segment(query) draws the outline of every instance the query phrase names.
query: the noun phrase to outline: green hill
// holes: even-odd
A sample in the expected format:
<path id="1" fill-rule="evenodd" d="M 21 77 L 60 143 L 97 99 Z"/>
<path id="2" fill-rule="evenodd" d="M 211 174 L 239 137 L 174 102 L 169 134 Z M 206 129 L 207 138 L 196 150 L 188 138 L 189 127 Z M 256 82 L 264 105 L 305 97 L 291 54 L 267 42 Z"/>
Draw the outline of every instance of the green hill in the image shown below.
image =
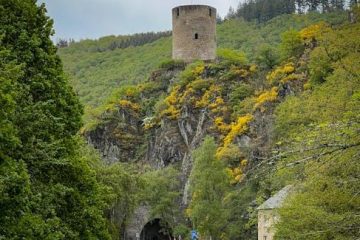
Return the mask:
<path id="1" fill-rule="evenodd" d="M 119 48 L 118 49 L 103 51 L 114 42 L 118 41 L 119 37 L 108 36 L 97 40 L 84 40 L 73 44 L 66 48 L 61 48 L 58 52 L 63 62 L 66 72 L 70 77 L 72 84 L 79 96 L 82 103 L 88 108 L 96 107 L 102 105 L 106 99 L 119 86 L 136 83 L 146 80 L 151 72 L 162 62 L 171 58 L 171 37 L 163 37 L 155 41 L 137 47 Z M 294 29 L 298 30 L 304 27 L 320 21 L 324 21 L 334 24 L 342 22 L 347 16 L 343 13 L 333 13 L 325 14 L 313 13 L 306 15 L 284 15 L 262 24 L 258 24 L 238 19 L 234 19 L 226 21 L 218 25 L 218 47 L 237 49 L 245 52 L 250 61 L 254 61 L 261 45 L 266 44 L 276 46 L 280 41 L 280 34 L 285 31 L 290 29 Z"/>

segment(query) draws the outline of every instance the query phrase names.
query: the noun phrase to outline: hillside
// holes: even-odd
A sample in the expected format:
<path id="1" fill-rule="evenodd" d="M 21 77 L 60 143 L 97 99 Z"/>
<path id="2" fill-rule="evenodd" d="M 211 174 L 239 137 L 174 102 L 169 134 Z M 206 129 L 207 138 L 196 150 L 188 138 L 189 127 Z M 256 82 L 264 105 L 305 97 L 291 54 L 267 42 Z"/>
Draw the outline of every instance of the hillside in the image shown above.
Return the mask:
<path id="1" fill-rule="evenodd" d="M 240 5 L 233 17 L 241 15 L 263 23 L 247 22 L 240 19 L 227 20 L 218 25 L 218 50 L 212 61 L 193 61 L 189 63 L 171 60 L 171 40 L 169 32 L 136 34 L 129 36 L 109 36 L 96 40 L 86 40 L 69 44 L 64 40 L 57 48 L 51 40 L 53 22 L 47 15 L 45 5 L 32 0 L 0 0 L 0 239 L 19 240 L 79 240 L 190 239 L 190 234 L 198 234 L 202 240 L 257 240 L 349 240 L 360 239 L 360 37 L 360 4 L 353 0 L 348 12 L 344 12 L 344 1 L 317 1 L 307 0 L 291 1 L 291 7 L 286 0 L 255 0 Z M 201 6 L 202 28 L 215 23 L 215 17 L 207 7 Z M 294 13 L 295 3 L 305 4 L 298 11 L 312 10 L 309 14 L 279 16 L 286 7 Z M 188 6 L 197 24 L 199 6 Z M 247 12 L 254 5 L 257 11 Z"/>
<path id="2" fill-rule="evenodd" d="M 130 169 L 134 185 L 126 186 L 127 178 L 118 182 L 122 184 L 120 194 L 127 194 L 126 198 L 119 201 L 110 211 L 109 217 L 115 229 L 131 236 L 142 230 L 148 220 L 161 215 L 160 224 L 163 229 L 185 237 L 191 227 L 189 220 L 203 236 L 211 236 L 215 239 L 257 239 L 257 207 L 279 190 L 288 185 L 294 186 L 294 192 L 280 211 L 282 221 L 277 224 L 278 239 L 292 239 L 293 234 L 299 239 L 326 239 L 330 236 L 346 239 L 356 239 L 360 223 L 357 216 L 359 200 L 357 196 L 359 182 L 356 176 L 360 168 L 358 157 L 360 144 L 359 135 L 359 52 L 352 50 L 360 47 L 359 38 L 348 38 L 360 34 L 359 23 L 338 22 L 334 25 L 319 21 L 319 14 L 302 16 L 283 16 L 267 23 L 281 26 L 285 30 L 279 34 L 270 34 L 271 25 L 259 26 L 257 31 L 270 31 L 263 38 L 258 35 L 256 45 L 273 41 L 275 45 L 266 45 L 249 58 L 241 51 L 227 48 L 219 49 L 217 60 L 209 64 L 199 61 L 187 65 L 177 61 L 165 61 L 142 82 L 117 88 L 82 131 L 88 142 L 99 151 L 104 162 L 110 165 L 109 172 L 116 176 L 116 171 Z M 317 22 L 298 30 L 287 28 L 296 25 L 288 19 L 303 19 L 315 17 Z M 248 29 L 256 28 L 240 20 L 232 20 L 222 24 L 219 29 L 229 29 L 238 24 L 249 25 Z M 256 46 L 241 49 L 250 52 Z M 241 41 L 242 35 L 237 35 L 238 39 L 234 42 Z M 123 216 L 121 212 L 128 212 L 130 216 Z"/>
<path id="3" fill-rule="evenodd" d="M 97 49 L 105 49 L 111 46 L 111 42 L 116 42 L 113 37 L 105 37 L 98 40 L 86 40 L 73 44 L 69 47 L 59 49 L 59 54 L 63 61 L 64 67 L 66 72 L 70 77 L 71 82 L 79 96 L 81 101 L 89 109 L 104 104 L 105 101 L 117 87 L 129 84 L 138 83 L 146 80 L 150 75 L 151 71 L 155 70 L 161 63 L 171 58 L 171 41 L 170 37 L 165 37 L 151 43 L 136 47 L 132 47 L 98 52 Z M 266 44 L 273 46 L 277 45 L 280 41 L 280 33 L 290 29 L 300 29 L 305 26 L 321 21 L 326 21 L 332 24 L 340 23 L 346 19 L 346 14 L 342 13 L 336 13 L 322 14 L 314 13 L 307 15 L 284 15 L 263 24 L 257 24 L 235 19 L 229 20 L 224 22 L 218 26 L 218 48 L 226 48 L 237 49 L 245 52 L 249 59 L 253 60 L 260 49 L 259 46 Z"/>

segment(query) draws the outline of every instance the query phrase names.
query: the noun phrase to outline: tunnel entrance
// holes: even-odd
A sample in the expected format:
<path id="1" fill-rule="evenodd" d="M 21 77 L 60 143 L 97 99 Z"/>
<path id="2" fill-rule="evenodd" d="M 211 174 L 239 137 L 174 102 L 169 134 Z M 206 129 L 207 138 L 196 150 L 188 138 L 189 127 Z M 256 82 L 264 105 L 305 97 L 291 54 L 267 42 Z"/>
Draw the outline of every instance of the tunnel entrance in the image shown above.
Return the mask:
<path id="1" fill-rule="evenodd" d="M 159 220 L 161 219 L 154 219 L 146 224 L 143 229 L 141 233 L 140 240 L 167 240 L 171 239 L 171 236 L 170 229 Z"/>

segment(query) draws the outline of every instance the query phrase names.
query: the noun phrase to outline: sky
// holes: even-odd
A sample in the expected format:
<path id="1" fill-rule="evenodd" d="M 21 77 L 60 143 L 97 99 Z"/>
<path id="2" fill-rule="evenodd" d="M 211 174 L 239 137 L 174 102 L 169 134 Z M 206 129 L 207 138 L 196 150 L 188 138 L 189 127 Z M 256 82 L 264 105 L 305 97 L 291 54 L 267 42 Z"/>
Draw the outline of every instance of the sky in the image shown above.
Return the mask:
<path id="1" fill-rule="evenodd" d="M 225 16 L 230 6 L 237 7 L 239 0 L 39 0 L 39 2 L 44 2 L 48 11 L 48 15 L 55 21 L 54 26 L 56 34 L 53 38 L 55 40 L 61 38 L 67 39 L 72 38 L 76 40 L 85 39 L 94 39 L 109 35 L 123 35 L 144 32 L 171 30 L 171 10 L 174 6 L 189 4 L 203 4 L 210 5 L 216 8 L 221 16 Z"/>

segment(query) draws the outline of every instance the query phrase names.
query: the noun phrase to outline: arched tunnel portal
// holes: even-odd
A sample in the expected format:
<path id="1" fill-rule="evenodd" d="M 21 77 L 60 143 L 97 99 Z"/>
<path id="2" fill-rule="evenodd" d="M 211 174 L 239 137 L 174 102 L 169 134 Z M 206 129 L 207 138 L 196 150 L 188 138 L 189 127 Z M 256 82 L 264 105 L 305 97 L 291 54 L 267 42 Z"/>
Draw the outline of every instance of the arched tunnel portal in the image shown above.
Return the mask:
<path id="1" fill-rule="evenodd" d="M 141 240 L 167 240 L 172 239 L 171 233 L 171 229 L 159 219 L 158 218 L 150 221 L 144 226 L 141 232 L 140 239 Z"/>

